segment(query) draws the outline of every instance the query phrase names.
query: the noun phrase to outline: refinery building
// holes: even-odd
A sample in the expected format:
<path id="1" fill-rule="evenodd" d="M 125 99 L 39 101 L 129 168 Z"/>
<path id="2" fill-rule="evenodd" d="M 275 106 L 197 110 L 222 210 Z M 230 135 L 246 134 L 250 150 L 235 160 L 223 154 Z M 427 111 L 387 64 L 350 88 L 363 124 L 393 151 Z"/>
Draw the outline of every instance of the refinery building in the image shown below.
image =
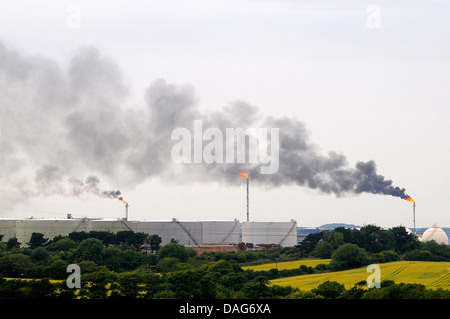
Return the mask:
<path id="1" fill-rule="evenodd" d="M 282 247 L 289 247 L 297 244 L 297 222 L 293 220 L 286 222 L 241 222 L 237 220 L 197 221 L 181 221 L 175 218 L 170 220 L 140 221 L 130 221 L 126 219 L 106 219 L 84 218 L 73 218 L 70 214 L 64 219 L 39 219 L 35 218 L 25 219 L 18 219 L 0 218 L 0 235 L 3 235 L 3 241 L 7 241 L 11 238 L 16 238 L 24 247 L 34 232 L 43 234 L 45 238 L 51 239 L 58 235 L 66 236 L 72 232 L 106 231 L 113 233 L 128 230 L 146 233 L 151 235 L 155 234 L 162 238 L 162 246 L 174 239 L 186 246 L 223 245 L 235 245 L 239 243 L 243 243 L 255 245 L 278 245 Z"/>

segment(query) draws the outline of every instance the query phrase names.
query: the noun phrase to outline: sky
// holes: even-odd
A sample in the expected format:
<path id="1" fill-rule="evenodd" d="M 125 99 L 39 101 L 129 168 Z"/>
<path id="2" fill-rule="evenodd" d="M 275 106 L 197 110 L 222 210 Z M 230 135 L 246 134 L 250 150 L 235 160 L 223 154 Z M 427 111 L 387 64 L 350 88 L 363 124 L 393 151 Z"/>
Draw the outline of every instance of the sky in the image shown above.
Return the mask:
<path id="1" fill-rule="evenodd" d="M 4 173 L 0 180 L 0 217 L 65 218 L 68 212 L 76 217 L 125 218 L 125 207 L 119 200 L 88 194 L 73 196 L 61 195 L 59 182 L 72 174 L 99 176 L 101 188 L 119 191 L 129 204 L 129 220 L 246 220 L 246 182 L 232 172 L 237 166 L 228 165 L 225 177 L 208 168 L 201 171 L 201 177 L 191 173 L 195 164 L 161 165 L 172 143 L 170 136 L 157 133 L 172 131 L 165 123 L 190 123 L 181 120 L 200 114 L 205 117 L 205 124 L 248 125 L 258 123 L 252 117 L 286 119 L 278 129 L 307 142 L 312 165 L 319 156 L 327 162 L 329 152 L 336 152 L 351 169 L 360 161 L 375 161 L 377 172 L 416 200 L 416 227 L 450 227 L 448 204 L 450 172 L 450 89 L 450 1 L 352 0 L 300 1 L 220 1 L 40 1 L 2 1 L 0 8 L 0 168 Z M 384 227 L 413 226 L 413 205 L 398 197 L 367 192 L 336 194 L 293 183 L 289 171 L 284 170 L 274 177 L 276 185 L 257 181 L 259 177 L 250 176 L 250 221 L 297 221 L 298 226 L 311 227 L 328 223 L 373 224 Z M 297 159 L 281 149 L 279 156 L 295 164 Z M 45 191 L 34 192 L 34 187 L 45 183 Z M 140 129 L 151 126 L 152 134 Z M 112 134 L 113 123 L 120 128 Z"/>

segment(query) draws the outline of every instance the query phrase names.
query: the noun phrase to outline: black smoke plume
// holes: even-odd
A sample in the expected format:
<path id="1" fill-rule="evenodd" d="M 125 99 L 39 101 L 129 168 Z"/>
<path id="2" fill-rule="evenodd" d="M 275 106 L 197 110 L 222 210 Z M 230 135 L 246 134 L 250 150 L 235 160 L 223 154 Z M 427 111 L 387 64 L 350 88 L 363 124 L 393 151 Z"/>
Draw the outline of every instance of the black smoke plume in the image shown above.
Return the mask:
<path id="1" fill-rule="evenodd" d="M 90 193 L 109 198 L 117 198 L 121 192 L 101 190 L 99 175 L 115 185 L 130 187 L 154 178 L 180 183 L 192 181 L 221 181 L 225 184 L 231 185 L 242 182 L 235 174 L 240 171 L 246 171 L 254 184 L 264 187 L 275 187 L 283 185 L 296 185 L 315 189 L 324 193 L 339 196 L 362 193 L 380 194 L 406 198 L 405 189 L 393 186 L 393 182 L 379 175 L 374 161 L 358 162 L 353 168 L 347 161 L 344 155 L 334 152 L 322 155 L 316 146 L 311 143 L 304 124 L 294 118 L 265 116 L 259 108 L 244 101 L 233 101 L 219 110 L 204 112 L 198 108 L 195 90 L 189 85 L 174 85 L 160 79 L 152 82 L 145 91 L 143 107 L 129 107 L 129 91 L 125 78 L 116 63 L 92 47 L 80 48 L 65 65 L 43 56 L 24 54 L 0 42 L 0 128 L 1 132 L 0 149 L 0 192 L 12 201 L 34 196 L 59 194 L 74 196 Z M 179 126 L 192 130 L 193 121 L 201 118 L 204 127 L 215 127 L 220 129 L 257 127 L 280 128 L 279 171 L 271 175 L 260 175 L 260 164 L 174 164 L 171 158 L 171 149 L 175 142 L 171 141 L 171 131 Z"/>

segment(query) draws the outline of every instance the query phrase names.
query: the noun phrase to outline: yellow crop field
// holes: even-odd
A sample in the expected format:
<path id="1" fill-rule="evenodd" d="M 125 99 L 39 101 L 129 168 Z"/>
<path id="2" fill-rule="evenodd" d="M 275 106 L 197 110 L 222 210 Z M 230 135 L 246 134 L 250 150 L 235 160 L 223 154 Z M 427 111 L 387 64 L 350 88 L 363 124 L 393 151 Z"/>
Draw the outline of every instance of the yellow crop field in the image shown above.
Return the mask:
<path id="1" fill-rule="evenodd" d="M 294 269 L 298 268 L 302 265 L 304 265 L 310 267 L 314 267 L 318 265 L 319 264 L 327 264 L 332 260 L 330 259 L 306 259 L 304 260 L 299 260 L 282 262 L 274 263 L 269 263 L 260 265 L 252 266 L 245 266 L 241 268 L 245 270 L 250 269 L 256 271 L 267 271 L 271 269 L 285 270 L 290 269 Z"/>
<path id="2" fill-rule="evenodd" d="M 386 280 L 392 280 L 397 283 L 415 283 L 422 284 L 431 289 L 443 288 L 444 289 L 450 289 L 450 262 L 435 262 L 413 261 L 401 261 L 382 264 L 379 264 L 381 273 L 381 281 Z M 303 291 L 308 291 L 316 287 L 320 284 L 326 281 L 336 281 L 344 285 L 347 289 L 353 287 L 355 283 L 362 281 L 366 281 L 371 272 L 367 272 L 367 267 L 360 268 L 343 271 L 318 274 L 305 275 L 278 279 L 270 281 L 272 285 L 291 286 L 299 289 Z"/>

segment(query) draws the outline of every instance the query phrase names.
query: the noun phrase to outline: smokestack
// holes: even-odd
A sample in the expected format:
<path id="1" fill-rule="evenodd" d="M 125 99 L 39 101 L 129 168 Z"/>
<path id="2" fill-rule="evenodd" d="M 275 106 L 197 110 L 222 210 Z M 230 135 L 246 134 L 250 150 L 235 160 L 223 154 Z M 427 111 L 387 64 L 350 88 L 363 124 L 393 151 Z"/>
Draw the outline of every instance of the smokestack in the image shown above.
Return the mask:
<path id="1" fill-rule="evenodd" d="M 128 209 L 129 205 L 130 204 L 126 203 L 125 208 L 125 212 L 126 218 L 125 216 L 125 221 L 128 221 Z"/>
<path id="2" fill-rule="evenodd" d="M 247 177 L 247 222 L 249 222 L 249 180 Z"/>
<path id="3" fill-rule="evenodd" d="M 246 178 L 247 190 L 247 223 L 249 220 L 249 178 L 248 174 L 244 172 L 241 172 L 236 174 L 244 178 Z"/>
<path id="4" fill-rule="evenodd" d="M 414 201 L 413 206 L 413 220 L 414 234 L 416 234 L 416 230 L 415 219 L 415 210 L 416 204 Z"/>

